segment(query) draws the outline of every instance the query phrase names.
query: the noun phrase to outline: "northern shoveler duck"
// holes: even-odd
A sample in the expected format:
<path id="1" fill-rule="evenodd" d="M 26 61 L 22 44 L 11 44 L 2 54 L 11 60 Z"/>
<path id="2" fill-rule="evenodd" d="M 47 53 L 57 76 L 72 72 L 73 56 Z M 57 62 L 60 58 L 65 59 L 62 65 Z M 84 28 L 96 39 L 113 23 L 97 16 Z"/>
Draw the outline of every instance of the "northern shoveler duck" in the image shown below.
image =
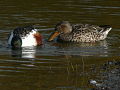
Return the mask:
<path id="1" fill-rule="evenodd" d="M 27 26 L 23 27 L 19 27 L 13 30 L 10 34 L 8 38 L 8 45 L 15 48 L 23 47 L 30 46 L 35 46 L 43 44 L 42 43 L 42 37 L 38 31 L 36 31 L 38 30 L 33 27 L 35 26 Z"/>
<path id="2" fill-rule="evenodd" d="M 101 26 L 86 24 L 76 24 L 72 25 L 67 21 L 63 21 L 59 23 L 58 23 L 55 28 L 55 32 L 51 34 L 51 35 L 48 40 L 49 41 L 55 40 L 53 39 L 58 36 L 58 40 L 64 41 L 75 42 L 93 42 L 103 40 L 106 38 L 110 30 L 112 29 L 111 26 L 107 25 L 101 25 Z"/>

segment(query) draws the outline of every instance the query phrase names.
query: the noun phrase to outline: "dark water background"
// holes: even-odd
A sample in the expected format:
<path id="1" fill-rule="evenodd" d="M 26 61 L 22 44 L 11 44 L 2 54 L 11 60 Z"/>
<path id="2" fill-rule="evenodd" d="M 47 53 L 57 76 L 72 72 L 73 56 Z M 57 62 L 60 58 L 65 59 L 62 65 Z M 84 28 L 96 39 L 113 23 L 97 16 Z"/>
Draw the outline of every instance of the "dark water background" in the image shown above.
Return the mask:
<path id="1" fill-rule="evenodd" d="M 0 0 L 0 89 L 3 90 L 91 90 L 93 87 L 98 89 L 102 87 L 107 88 L 111 90 L 119 90 L 120 78 L 120 71 L 119 73 L 120 67 L 120 0 Z M 53 30 L 55 25 L 60 21 L 64 21 L 62 20 L 67 20 L 74 24 L 79 23 L 86 23 L 99 25 L 104 24 L 110 24 L 113 28 L 109 34 L 106 40 L 94 43 L 89 43 L 73 44 L 53 42 L 48 42 L 46 41 L 49 36 Z M 7 47 L 7 36 L 12 30 L 18 26 L 33 25 L 31 24 L 35 24 L 39 25 L 38 30 L 43 35 L 44 39 L 44 45 L 37 47 L 27 47 L 20 50 L 12 50 Z M 97 81 L 98 85 L 95 83 L 90 82 L 90 80 Z M 103 83 L 100 86 L 99 83 Z"/>

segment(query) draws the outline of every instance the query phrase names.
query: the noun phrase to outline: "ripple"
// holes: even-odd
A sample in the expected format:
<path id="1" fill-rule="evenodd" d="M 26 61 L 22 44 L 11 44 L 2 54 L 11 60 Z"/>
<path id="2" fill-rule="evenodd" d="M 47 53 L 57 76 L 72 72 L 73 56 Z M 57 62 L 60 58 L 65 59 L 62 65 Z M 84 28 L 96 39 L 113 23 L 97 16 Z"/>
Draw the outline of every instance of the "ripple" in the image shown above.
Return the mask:
<path id="1" fill-rule="evenodd" d="M 66 0 L 68 1 L 62 0 L 44 1 L 36 0 L 38 1 L 33 0 L 27 1 L 22 2 L 21 0 L 11 0 L 13 1 L 5 0 L 0 0 L 0 7 L 1 5 L 0 12 L 1 10 L 0 17 L 0 83 L 1 89 L 18 89 L 22 90 L 31 89 L 40 89 L 44 90 L 49 89 L 85 89 L 86 86 L 89 90 L 88 84 L 88 80 L 91 76 L 91 79 L 97 81 L 92 77 L 102 77 L 96 73 L 101 71 L 96 69 L 98 64 L 99 65 L 109 60 L 113 60 L 113 61 L 117 58 L 119 61 L 120 53 L 120 35 L 119 17 L 120 1 L 111 0 L 109 1 L 81 0 L 83 1 L 73 0 Z M 109 34 L 106 40 L 94 43 L 78 43 L 80 44 L 60 43 L 55 41 L 51 42 L 46 42 L 50 34 L 54 29 L 57 22 L 67 20 L 74 24 L 75 23 L 87 23 L 100 25 L 101 24 L 110 24 L 113 28 Z M 13 50 L 7 47 L 7 36 L 11 30 L 18 26 L 32 25 L 30 24 L 38 25 L 38 31 L 43 35 L 43 39 L 44 45 L 36 47 L 25 47 L 20 50 Z M 91 65 L 96 65 L 92 72 L 90 72 Z M 107 83 L 105 80 L 105 85 L 111 84 L 108 77 Z M 111 72 L 105 72 L 106 76 L 112 75 Z M 112 73 L 116 69 L 111 69 Z M 95 84 L 93 80 L 91 84 Z M 94 69 L 96 70 L 93 76 Z M 96 82 L 99 84 L 99 81 Z M 113 79 L 115 78 L 110 78 Z"/>

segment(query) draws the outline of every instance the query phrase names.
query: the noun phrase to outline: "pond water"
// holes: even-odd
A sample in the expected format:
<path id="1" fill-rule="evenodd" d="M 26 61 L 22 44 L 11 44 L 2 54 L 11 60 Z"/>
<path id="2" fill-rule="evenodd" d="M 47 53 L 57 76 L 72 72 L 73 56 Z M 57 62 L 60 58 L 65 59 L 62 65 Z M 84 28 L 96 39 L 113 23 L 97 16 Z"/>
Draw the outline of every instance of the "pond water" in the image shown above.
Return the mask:
<path id="1" fill-rule="evenodd" d="M 114 80 L 120 80 L 120 49 L 120 1 L 118 0 L 59 0 L 47 0 L 43 1 L 39 0 L 0 0 L 0 89 L 3 90 L 62 90 L 87 90 L 105 88 L 112 90 L 120 90 L 119 84 Z M 47 42 L 48 37 L 54 29 L 55 25 L 59 22 L 64 20 L 67 20 L 74 24 L 81 23 L 86 23 L 99 25 L 104 24 L 111 25 L 113 29 L 110 32 L 106 40 L 94 43 L 85 43 L 75 44 L 54 42 Z M 32 25 L 36 25 L 40 26 L 37 28 L 44 38 L 43 42 L 45 43 L 41 46 L 35 47 L 26 47 L 21 50 L 12 50 L 9 48 L 7 48 L 7 37 L 10 32 L 15 28 L 19 26 Z M 104 85 L 100 84 L 97 85 L 96 82 L 104 83 Z M 111 76 L 115 78 L 107 78 L 111 75 Z M 102 68 L 106 66 L 107 70 Z M 115 72 L 115 74 L 111 72 Z M 115 85 L 114 87 L 113 82 Z"/>

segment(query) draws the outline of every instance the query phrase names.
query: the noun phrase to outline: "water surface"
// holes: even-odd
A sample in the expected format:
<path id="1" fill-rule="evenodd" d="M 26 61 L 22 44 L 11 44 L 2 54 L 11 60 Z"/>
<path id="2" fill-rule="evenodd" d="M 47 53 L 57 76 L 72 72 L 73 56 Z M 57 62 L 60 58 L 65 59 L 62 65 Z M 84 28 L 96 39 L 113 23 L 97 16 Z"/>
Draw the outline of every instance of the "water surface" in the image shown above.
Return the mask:
<path id="1" fill-rule="evenodd" d="M 98 82 L 104 82 L 103 76 L 111 75 L 111 73 L 100 69 L 107 63 L 110 62 L 119 62 L 120 58 L 120 21 L 120 0 L 111 0 L 107 1 L 103 0 L 99 1 L 100 0 L 59 0 L 61 1 L 55 0 L 38 1 L 32 0 L 16 0 L 1 0 L 0 3 L 0 88 L 3 90 L 10 90 L 8 89 L 17 90 L 37 90 L 35 89 L 42 90 L 69 90 L 84 89 L 88 90 L 92 88 L 99 88 L 95 85 L 91 85 L 90 80 L 95 80 Z M 65 43 L 51 42 L 47 42 L 47 39 L 51 33 L 54 29 L 54 27 L 58 22 L 63 20 L 67 20 L 74 24 L 79 23 L 86 23 L 99 25 L 104 24 L 110 25 L 114 28 L 110 32 L 106 40 L 94 43 L 85 43 L 75 44 Z M 44 45 L 36 47 L 26 47 L 21 50 L 12 50 L 9 48 L 7 48 L 7 36 L 12 30 L 18 26 L 32 25 L 37 23 L 38 27 L 37 28 L 44 38 Z M 114 70 L 118 75 L 120 73 L 116 71 L 119 67 L 119 65 L 113 64 L 107 65 L 114 68 L 109 68 L 109 71 L 113 72 Z M 109 87 L 113 90 L 119 90 L 119 87 Z M 106 83 L 111 84 L 110 80 L 107 77 Z M 116 79 L 120 79 L 119 75 Z M 108 87 L 104 83 L 104 87 Z M 102 72 L 105 75 L 101 75 Z M 103 81 L 99 80 L 103 79 Z M 119 84 L 116 85 L 119 86 Z M 113 78 L 112 79 L 114 82 Z"/>

